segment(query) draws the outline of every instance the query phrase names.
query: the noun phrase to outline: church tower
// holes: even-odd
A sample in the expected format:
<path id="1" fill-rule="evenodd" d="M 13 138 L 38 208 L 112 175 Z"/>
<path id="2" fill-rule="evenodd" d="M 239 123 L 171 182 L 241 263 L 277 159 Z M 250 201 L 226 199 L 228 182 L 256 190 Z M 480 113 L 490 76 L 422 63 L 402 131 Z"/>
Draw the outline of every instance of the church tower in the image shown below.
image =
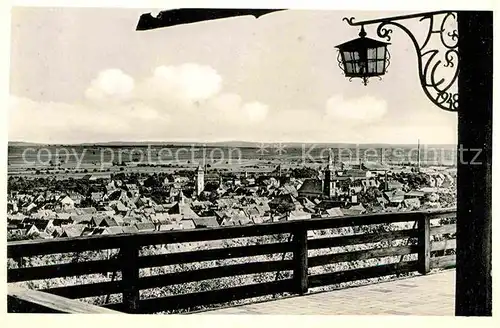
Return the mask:
<path id="1" fill-rule="evenodd" d="M 331 156 L 331 153 L 329 153 L 328 158 L 328 163 L 326 168 L 324 172 L 323 193 L 326 197 L 331 197 L 333 192 L 332 187 L 332 172 L 333 168 Z"/>
<path id="2" fill-rule="evenodd" d="M 420 139 L 418 139 L 417 158 L 417 172 L 420 172 L 421 161 L 420 146 Z"/>
<path id="3" fill-rule="evenodd" d="M 196 191 L 196 196 L 198 196 L 203 192 L 205 187 L 204 178 L 204 173 L 205 173 L 201 165 L 199 166 L 198 166 L 196 174 L 196 188 L 195 193 Z"/>

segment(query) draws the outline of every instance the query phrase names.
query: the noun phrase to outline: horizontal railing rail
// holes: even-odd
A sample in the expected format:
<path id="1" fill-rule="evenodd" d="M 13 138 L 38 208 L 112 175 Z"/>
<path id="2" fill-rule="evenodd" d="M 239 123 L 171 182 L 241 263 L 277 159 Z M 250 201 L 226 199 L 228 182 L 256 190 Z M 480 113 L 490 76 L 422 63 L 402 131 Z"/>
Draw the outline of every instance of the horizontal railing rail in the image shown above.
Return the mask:
<path id="1" fill-rule="evenodd" d="M 8 284 L 7 292 L 8 304 L 8 312 L 13 313 L 62 313 L 73 314 L 77 313 L 86 314 L 119 314 L 120 312 L 79 301 L 70 299 L 44 292 L 24 288 L 10 284 Z"/>
<path id="2" fill-rule="evenodd" d="M 375 214 L 346 217 L 324 218 L 231 227 L 94 236 L 58 239 L 21 241 L 9 242 L 7 246 L 8 258 L 18 262 L 17 267 L 8 267 L 7 280 L 12 283 L 48 279 L 112 273 L 112 281 L 93 281 L 89 283 L 49 286 L 41 291 L 73 299 L 121 294 L 122 301 L 105 304 L 108 308 L 131 313 L 151 313 L 165 311 L 175 311 L 257 297 L 281 294 L 304 294 L 313 288 L 379 277 L 417 272 L 424 274 L 435 268 L 450 267 L 456 263 L 453 249 L 457 246 L 454 237 L 456 226 L 453 222 L 456 216 L 455 208 L 442 210 Z M 144 298 L 140 293 L 146 290 L 168 288 L 194 282 L 256 274 L 275 274 L 277 278 L 282 272 L 289 272 L 282 279 L 235 286 L 221 286 L 217 289 L 196 291 L 180 294 L 159 293 L 157 297 Z M 100 259 L 92 258 L 86 261 L 74 260 L 64 263 L 42 262 L 43 265 L 25 266 L 26 259 L 50 256 L 54 254 L 75 253 L 115 250 L 118 255 Z M 149 247 L 225 240 L 226 244 L 210 249 L 181 250 L 177 252 L 142 254 Z M 214 262 L 214 267 L 196 267 L 185 270 L 172 270 L 153 275 L 142 274 L 142 270 L 201 263 Z M 315 238 L 309 238 L 308 233 L 314 231 L 352 228 L 355 233 Z M 363 267 L 353 265 L 360 261 L 379 260 L 384 258 L 400 258 L 397 262 L 376 263 Z M 398 224 L 407 224 L 402 229 L 370 229 L 366 226 Z M 251 245 L 233 245 L 227 241 L 245 237 L 255 243 Z M 334 270 L 328 267 L 341 263 L 353 264 L 346 270 Z M 241 263 L 218 264 L 229 259 L 244 259 Z M 261 260 L 267 256 L 280 256 L 280 259 Z"/>

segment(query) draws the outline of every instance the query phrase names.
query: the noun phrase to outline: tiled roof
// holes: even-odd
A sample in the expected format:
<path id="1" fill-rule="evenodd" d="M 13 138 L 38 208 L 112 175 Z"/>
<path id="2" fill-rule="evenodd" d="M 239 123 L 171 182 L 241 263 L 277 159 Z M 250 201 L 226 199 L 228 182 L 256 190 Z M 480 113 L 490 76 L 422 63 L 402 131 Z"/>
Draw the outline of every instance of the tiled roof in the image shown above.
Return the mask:
<path id="1" fill-rule="evenodd" d="M 81 236 L 86 226 L 77 224 L 75 225 L 70 225 L 62 227 L 63 232 L 62 234 L 63 236 L 72 237 L 76 237 Z"/>
<path id="2" fill-rule="evenodd" d="M 298 191 L 300 193 L 321 194 L 323 193 L 322 186 L 322 181 L 317 179 L 306 179 L 300 187 Z"/>
<path id="3" fill-rule="evenodd" d="M 194 229 L 196 228 L 192 219 L 187 219 L 189 220 L 181 220 L 179 221 L 179 225 L 180 225 L 182 229 Z"/>
<path id="4" fill-rule="evenodd" d="M 153 231 L 155 230 L 155 226 L 153 223 L 149 222 L 138 222 L 140 223 L 136 223 L 135 226 L 139 231 Z"/>
<path id="5" fill-rule="evenodd" d="M 363 168 L 364 168 L 368 170 L 381 171 L 390 169 L 388 167 L 388 166 L 378 162 L 365 162 L 362 164 Z"/>
<path id="6" fill-rule="evenodd" d="M 105 232 L 109 234 L 118 234 L 123 233 L 123 228 L 119 226 L 110 226 L 105 228 Z"/>
<path id="7" fill-rule="evenodd" d="M 336 217 L 343 216 L 344 214 L 340 208 L 336 207 L 328 209 L 326 211 L 329 216 Z"/>
<path id="8" fill-rule="evenodd" d="M 193 221 L 196 228 L 206 228 L 219 227 L 219 225 L 216 218 L 214 217 L 201 217 L 197 218 L 192 218 L 192 222 Z"/>
<path id="9" fill-rule="evenodd" d="M 122 229 L 124 233 L 134 233 L 138 232 L 138 230 L 136 226 L 134 225 L 130 226 L 123 226 Z"/>

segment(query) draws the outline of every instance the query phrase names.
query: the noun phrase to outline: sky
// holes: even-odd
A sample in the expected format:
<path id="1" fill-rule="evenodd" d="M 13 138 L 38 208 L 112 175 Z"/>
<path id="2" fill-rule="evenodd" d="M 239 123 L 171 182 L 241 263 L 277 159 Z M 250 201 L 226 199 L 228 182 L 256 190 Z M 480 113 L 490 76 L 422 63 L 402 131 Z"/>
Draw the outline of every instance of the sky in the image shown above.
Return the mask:
<path id="1" fill-rule="evenodd" d="M 18 7 L 12 9 L 10 75 L 9 140 L 46 143 L 65 143 L 123 141 L 186 141 L 327 142 L 412 144 L 418 142 L 439 144 L 456 143 L 457 114 L 439 109 L 428 100 L 421 88 L 418 78 L 416 54 L 408 37 L 395 29 L 390 42 L 391 64 L 383 80 L 373 79 L 365 87 L 358 78 L 349 82 L 338 67 L 336 45 L 357 37 L 360 30 L 341 21 L 344 16 L 354 16 L 359 20 L 404 14 L 400 12 L 346 12 L 330 10 L 293 10 L 273 13 L 257 19 L 253 17 L 238 17 L 146 31 L 135 31 L 139 15 L 159 10 L 110 8 L 40 8 Z M 417 36 L 423 36 L 428 27 L 418 21 L 409 24 Z M 366 28 L 369 37 L 376 38 L 375 26 Z"/>

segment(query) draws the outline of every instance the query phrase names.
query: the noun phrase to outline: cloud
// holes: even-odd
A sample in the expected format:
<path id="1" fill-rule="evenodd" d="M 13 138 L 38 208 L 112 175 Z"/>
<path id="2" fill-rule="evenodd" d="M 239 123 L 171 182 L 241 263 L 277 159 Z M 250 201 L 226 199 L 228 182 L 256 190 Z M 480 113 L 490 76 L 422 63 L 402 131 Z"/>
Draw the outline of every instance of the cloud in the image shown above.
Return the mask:
<path id="1" fill-rule="evenodd" d="M 85 91 L 85 100 L 75 104 L 48 102 L 37 102 L 24 98 L 11 97 L 9 135 L 10 140 L 25 140 L 43 142 L 76 142 L 122 140 L 171 140 L 176 138 L 203 137 L 199 134 L 214 136 L 237 132 L 242 127 L 250 127 L 259 124 L 267 118 L 269 106 L 256 100 L 244 101 L 239 95 L 231 93 L 222 93 L 222 78 L 215 69 L 209 66 L 189 63 L 176 66 L 162 66 L 155 68 L 150 76 L 136 80 L 120 69 L 109 69 L 99 72 Z"/>
<path id="2" fill-rule="evenodd" d="M 257 102 L 250 102 L 252 103 L 247 103 L 243 105 L 242 110 L 248 118 L 250 122 L 260 122 L 266 119 L 269 109 L 267 105 Z"/>
<path id="3" fill-rule="evenodd" d="M 288 142 L 393 142 L 396 135 L 398 143 L 413 142 L 419 138 L 423 140 L 438 135 L 430 128 L 426 128 L 427 115 L 425 120 L 401 118 L 401 124 L 389 124 L 388 106 L 383 99 L 367 95 L 357 99 L 351 99 L 338 95 L 333 96 L 325 101 L 326 107 L 277 108 L 255 99 L 244 99 L 241 95 L 223 90 L 223 80 L 220 74 L 211 66 L 189 63 L 176 66 L 159 66 L 148 76 L 137 79 L 118 69 L 108 69 L 98 73 L 84 92 L 86 99 L 80 103 L 42 102 L 12 96 L 9 111 L 9 139 L 48 143 L 66 143 L 146 140 L 157 141 L 196 140 L 200 141 L 233 140 Z M 443 116 L 441 120 L 433 120 L 433 125 L 441 127 L 441 142 L 454 142 L 455 134 L 453 129 L 445 129 L 448 117 Z"/>
<path id="4" fill-rule="evenodd" d="M 225 111 L 224 114 L 229 114 L 237 109 L 241 107 L 243 99 L 238 95 L 233 93 L 223 93 L 225 94 L 220 94 L 210 100 L 209 106 L 216 111 Z"/>
<path id="5" fill-rule="evenodd" d="M 116 97 L 120 98 L 129 96 L 134 88 L 134 79 L 120 70 L 118 69 L 106 69 L 108 70 L 101 71 L 95 79 L 91 81 L 91 83 L 85 93 L 87 98 L 97 100 L 101 100 L 110 97 Z"/>
<path id="6" fill-rule="evenodd" d="M 160 66 L 156 68 L 151 76 L 140 83 L 137 88 L 135 94 L 136 98 L 155 100 L 174 100 L 183 104 L 200 102 L 211 98 L 219 93 L 222 87 L 222 77 L 218 74 L 216 70 L 209 66 L 202 65 L 191 63 L 187 63 L 177 66 Z"/>
<path id="7" fill-rule="evenodd" d="M 11 97 L 9 116 L 9 140 L 61 143 L 96 142 L 122 140 L 127 141 L 140 140 L 163 141 L 186 140 L 208 141 L 223 140 L 241 140 L 269 142 L 341 142 L 364 143 L 415 143 L 418 138 L 423 142 L 435 142 L 437 136 L 442 143 L 456 143 L 456 128 L 443 123 L 436 131 L 437 126 L 402 124 L 400 126 L 375 124 L 366 121 L 355 128 L 343 121 L 326 120 L 321 112 L 308 109 L 269 110 L 268 106 L 257 102 L 244 103 L 239 95 L 227 93 L 215 96 L 206 104 L 183 115 L 166 107 L 152 105 L 146 102 L 132 101 L 100 107 L 87 104 L 71 104 L 48 102 L 37 102 L 24 98 Z"/>
<path id="8" fill-rule="evenodd" d="M 149 129 L 153 131 L 164 128 L 170 121 L 169 117 L 155 109 L 141 103 L 125 104 L 113 106 L 108 106 L 105 111 L 98 107 L 80 104 L 72 104 L 52 102 L 37 102 L 24 98 L 11 97 L 9 112 L 9 140 L 28 140 L 36 142 L 56 142 L 60 143 L 111 140 L 130 137 L 135 138 L 148 134 L 143 131 Z"/>
<path id="9" fill-rule="evenodd" d="M 387 104 L 385 100 L 376 98 L 371 96 L 365 96 L 354 99 L 346 99 L 341 95 L 335 95 L 328 99 L 326 105 L 326 113 L 327 117 L 335 119 L 346 120 L 353 122 L 363 122 L 377 120 L 381 119 L 387 113 Z"/>
<path id="10" fill-rule="evenodd" d="M 239 127 L 244 126 L 254 126 L 260 124 L 267 119 L 269 111 L 269 106 L 257 101 L 247 102 L 243 102 L 243 100 L 239 95 L 231 93 L 223 93 L 214 97 L 197 112 L 206 122 L 209 122 L 215 126 L 224 126 L 224 130 L 231 126 L 235 126 Z"/>

